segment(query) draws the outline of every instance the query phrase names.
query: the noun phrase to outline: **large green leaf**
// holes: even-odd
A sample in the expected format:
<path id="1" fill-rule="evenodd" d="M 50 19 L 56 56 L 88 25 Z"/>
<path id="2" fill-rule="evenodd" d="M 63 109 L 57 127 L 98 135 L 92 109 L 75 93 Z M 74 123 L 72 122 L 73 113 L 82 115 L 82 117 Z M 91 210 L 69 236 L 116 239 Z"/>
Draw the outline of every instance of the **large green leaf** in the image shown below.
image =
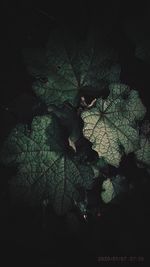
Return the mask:
<path id="1" fill-rule="evenodd" d="M 92 184 L 93 172 L 89 166 L 81 164 L 72 157 L 63 151 L 62 140 L 58 133 L 59 133 L 59 126 L 52 116 L 43 116 L 41 117 L 35 117 L 32 122 L 31 131 L 29 131 L 26 125 L 18 125 L 10 134 L 6 141 L 2 152 L 1 153 L 1 159 L 4 164 L 13 165 L 17 166 L 17 175 L 11 181 L 11 189 L 13 194 L 17 200 L 23 199 L 22 200 L 31 204 L 36 205 L 40 204 L 45 200 L 49 200 L 52 204 L 57 214 L 64 214 L 72 207 L 73 199 L 78 199 L 78 189 L 76 188 L 83 187 L 88 188 Z"/>
<path id="2" fill-rule="evenodd" d="M 114 83 L 109 86 L 110 93 L 107 99 L 97 99 L 96 107 L 82 113 L 82 118 L 84 122 L 84 126 L 83 130 L 84 136 L 88 139 L 93 143 L 93 148 L 98 152 L 99 156 L 104 158 L 108 163 L 117 167 L 121 159 L 121 148 L 127 154 L 135 150 L 139 147 L 139 137 L 138 132 L 136 128 L 136 121 L 142 119 L 145 113 L 145 109 L 139 97 L 138 92 L 134 90 L 130 90 L 128 86 L 121 84 L 116 84 Z"/>
<path id="3" fill-rule="evenodd" d="M 58 31 L 51 32 L 45 51 L 40 49 L 38 55 L 38 50 L 30 49 L 25 50 L 25 59 L 28 65 L 29 72 L 37 79 L 33 84 L 33 89 L 37 96 L 39 96 L 47 105 L 52 104 L 60 105 L 65 101 L 69 101 L 73 105 L 77 103 L 78 99 L 78 94 L 81 89 L 89 87 L 94 91 L 96 90 L 100 91 L 107 84 L 112 81 L 118 81 L 120 74 L 120 66 L 116 64 L 117 58 L 116 52 L 108 45 L 102 43 L 98 44 L 88 38 L 84 41 L 80 41 L 70 35 L 70 33 L 61 33 Z"/>

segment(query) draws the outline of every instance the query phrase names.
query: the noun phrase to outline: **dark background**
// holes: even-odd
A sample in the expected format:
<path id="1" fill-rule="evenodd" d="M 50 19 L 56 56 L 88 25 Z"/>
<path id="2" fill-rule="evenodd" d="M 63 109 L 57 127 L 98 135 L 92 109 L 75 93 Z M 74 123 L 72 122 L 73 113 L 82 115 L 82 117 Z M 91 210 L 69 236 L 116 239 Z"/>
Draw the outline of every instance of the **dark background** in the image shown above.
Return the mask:
<path id="1" fill-rule="evenodd" d="M 66 218 L 58 218 L 52 211 L 48 211 L 46 215 L 47 219 L 47 225 L 44 229 L 42 226 L 42 209 L 33 209 L 25 207 L 13 207 L 10 200 L 8 183 L 13 171 L 1 165 L 0 192 L 0 219 L 1 223 L 0 234 L 0 241 L 3 248 L 1 251 L 0 264 L 3 259 L 5 264 L 9 261 L 19 262 L 21 267 L 24 262 L 28 264 L 37 264 L 53 266 L 70 266 L 78 264 L 88 264 L 92 265 L 97 262 L 97 256 L 145 256 L 145 260 L 148 260 L 150 234 L 149 230 L 150 220 L 149 216 L 150 212 L 149 206 L 150 200 L 150 184 L 148 175 L 145 170 L 137 169 L 132 154 L 122 161 L 120 171 L 129 179 L 133 179 L 135 188 L 132 195 L 125 200 L 120 205 L 104 207 L 100 218 L 94 217 L 89 218 L 89 222 L 85 223 L 83 219 L 78 215 L 79 226 L 78 231 L 74 233 L 66 227 Z M 2 49 L 1 62 L 2 67 L 0 99 L 1 119 L 0 144 L 2 145 L 4 140 L 16 123 L 21 122 L 28 122 L 32 121 L 33 113 L 32 107 L 36 103 L 36 99 L 32 91 L 32 80 L 27 71 L 22 56 L 22 49 L 27 46 L 34 46 L 38 42 L 43 47 L 48 38 L 48 34 L 51 29 L 61 26 L 68 28 L 82 39 L 84 39 L 91 25 L 95 28 L 99 30 L 104 27 L 110 27 L 113 38 L 113 43 L 119 51 L 119 60 L 122 67 L 121 76 L 122 81 L 137 89 L 143 102 L 147 109 L 147 113 L 146 117 L 149 118 L 149 92 L 150 84 L 149 80 L 150 70 L 150 66 L 135 57 L 134 54 L 135 46 L 126 33 L 124 25 L 127 20 L 136 22 L 141 20 L 140 29 L 145 35 L 149 35 L 150 15 L 150 10 L 146 1 L 142 1 L 134 3 L 130 1 L 99 1 L 99 5 L 93 1 L 71 1 L 68 3 L 65 1 L 41 1 L 40 3 L 36 1 L 14 1 L 10 3 L 5 0 L 2 10 L 2 24 L 3 28 L 1 36 Z"/>

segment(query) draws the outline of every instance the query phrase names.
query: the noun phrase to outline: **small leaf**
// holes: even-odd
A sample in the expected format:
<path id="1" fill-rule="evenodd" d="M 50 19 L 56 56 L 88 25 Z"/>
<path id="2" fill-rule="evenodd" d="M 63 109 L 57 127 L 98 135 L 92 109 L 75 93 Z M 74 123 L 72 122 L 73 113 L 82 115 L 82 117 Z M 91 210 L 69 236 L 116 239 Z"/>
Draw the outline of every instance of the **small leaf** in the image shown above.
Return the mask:
<path id="1" fill-rule="evenodd" d="M 103 182 L 102 187 L 101 197 L 102 199 L 106 204 L 110 202 L 114 199 L 119 196 L 123 193 L 127 191 L 127 186 L 125 177 L 122 177 L 118 175 L 116 177 L 108 178 Z"/>

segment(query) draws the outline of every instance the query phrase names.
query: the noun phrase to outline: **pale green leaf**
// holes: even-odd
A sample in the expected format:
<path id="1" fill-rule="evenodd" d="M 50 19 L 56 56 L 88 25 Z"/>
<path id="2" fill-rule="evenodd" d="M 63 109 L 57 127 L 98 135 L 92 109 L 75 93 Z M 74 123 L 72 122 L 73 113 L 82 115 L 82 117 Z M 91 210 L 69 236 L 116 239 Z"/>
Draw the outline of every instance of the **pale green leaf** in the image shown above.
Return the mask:
<path id="1" fill-rule="evenodd" d="M 130 90 L 128 86 L 121 84 L 116 84 L 114 83 L 109 86 L 110 93 L 106 100 L 101 98 L 97 100 L 96 107 L 82 113 L 82 118 L 84 122 L 83 134 L 93 144 L 93 148 L 98 152 L 99 156 L 104 158 L 108 163 L 114 166 L 118 167 L 122 156 L 121 152 L 121 148 L 124 150 L 125 154 L 135 151 L 139 146 L 139 136 L 138 131 L 136 128 L 136 121 L 143 119 L 145 112 L 145 108 L 142 103 L 139 97 L 138 92 L 134 90 Z"/>
<path id="2" fill-rule="evenodd" d="M 101 197 L 104 203 L 106 203 L 106 204 L 110 202 L 114 199 L 119 196 L 123 193 L 127 191 L 127 186 L 125 177 L 124 177 L 117 175 L 117 176 L 110 178 L 108 178 L 103 182 L 102 187 Z"/>

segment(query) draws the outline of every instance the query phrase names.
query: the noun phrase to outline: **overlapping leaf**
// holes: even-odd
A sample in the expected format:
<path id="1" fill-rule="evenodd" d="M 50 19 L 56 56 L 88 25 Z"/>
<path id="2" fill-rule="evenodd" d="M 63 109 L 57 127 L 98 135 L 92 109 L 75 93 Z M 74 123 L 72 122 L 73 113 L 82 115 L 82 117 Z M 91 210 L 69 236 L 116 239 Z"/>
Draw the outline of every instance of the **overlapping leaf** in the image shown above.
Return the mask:
<path id="1" fill-rule="evenodd" d="M 72 146 L 74 150 L 76 150 L 75 145 L 76 141 L 81 138 L 82 134 L 81 124 L 81 120 L 76 111 L 76 109 L 71 106 L 67 104 L 62 105 L 64 106 L 59 107 L 52 105 L 49 106 L 48 111 L 56 115 L 56 117 L 60 119 L 61 124 L 65 127 L 67 132 L 68 132 L 68 138 L 70 142 L 70 146 Z"/>
<path id="2" fill-rule="evenodd" d="M 58 133 L 60 130 L 55 120 L 52 116 L 44 116 L 40 117 L 35 117 L 32 124 L 30 133 L 25 125 L 19 125 L 12 131 L 5 144 L 1 156 L 2 161 L 6 164 L 16 165 L 18 170 L 16 177 L 13 178 L 11 184 L 12 193 L 18 200 L 22 199 L 24 201 L 34 205 L 40 204 L 45 199 L 49 200 L 52 204 L 57 214 L 64 214 L 71 208 L 73 199 L 78 197 L 77 187 L 82 186 L 86 188 L 91 185 L 93 177 L 93 173 L 90 167 L 86 165 L 82 165 L 63 152 L 63 146 L 60 145 L 62 141 Z"/>
<path id="3" fill-rule="evenodd" d="M 111 81 L 118 81 L 120 74 L 120 66 L 116 64 L 117 56 L 115 51 L 107 45 L 101 43 L 96 45 L 94 41 L 78 41 L 69 34 L 63 34 L 57 31 L 51 33 L 45 52 L 39 50 L 39 56 L 37 51 L 30 51 L 25 53 L 25 58 L 28 64 L 29 72 L 37 79 L 33 85 L 33 90 L 47 105 L 52 104 L 60 105 L 65 101 L 69 101 L 73 105 L 77 103 L 78 99 L 78 94 L 81 88 L 89 86 L 95 90 L 100 90 Z"/>
<path id="4" fill-rule="evenodd" d="M 116 84 L 114 83 L 109 86 L 110 93 L 107 99 L 98 99 L 97 102 L 96 107 L 82 113 L 82 118 L 84 122 L 84 126 L 83 130 L 84 136 L 88 139 L 93 143 L 93 147 L 98 153 L 100 157 L 104 157 L 105 160 L 110 164 L 117 167 L 121 159 L 121 153 L 123 149 L 126 155 L 127 154 L 139 148 L 139 136 L 138 131 L 135 126 L 137 121 L 142 119 L 145 113 L 145 108 L 142 103 L 139 97 L 138 92 L 134 90 L 130 90 L 128 86 L 121 84 Z"/>

